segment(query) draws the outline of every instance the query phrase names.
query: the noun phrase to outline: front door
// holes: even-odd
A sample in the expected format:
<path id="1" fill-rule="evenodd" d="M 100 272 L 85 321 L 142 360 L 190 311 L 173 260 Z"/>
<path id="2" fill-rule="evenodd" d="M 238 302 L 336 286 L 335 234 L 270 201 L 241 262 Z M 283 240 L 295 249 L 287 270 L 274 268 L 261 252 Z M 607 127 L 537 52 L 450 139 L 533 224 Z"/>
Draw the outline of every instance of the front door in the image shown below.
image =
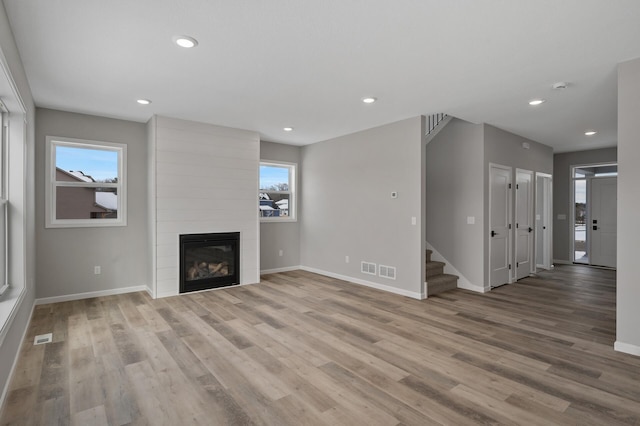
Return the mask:
<path id="1" fill-rule="evenodd" d="M 512 169 L 508 167 L 496 165 L 490 165 L 489 217 L 489 230 L 490 234 L 489 245 L 489 279 L 491 288 L 510 282 L 510 237 L 511 227 L 510 223 L 511 213 L 511 181 Z"/>
<path id="2" fill-rule="evenodd" d="M 616 267 L 617 221 L 617 177 L 608 177 L 604 178 L 593 178 L 591 181 L 591 210 L 589 215 L 590 229 L 590 263 L 594 265 L 612 267 Z"/>
<path id="3" fill-rule="evenodd" d="M 533 172 L 531 171 L 516 169 L 516 279 L 520 279 L 526 277 L 532 272 L 533 256 L 533 235 L 534 226 L 533 183 Z"/>

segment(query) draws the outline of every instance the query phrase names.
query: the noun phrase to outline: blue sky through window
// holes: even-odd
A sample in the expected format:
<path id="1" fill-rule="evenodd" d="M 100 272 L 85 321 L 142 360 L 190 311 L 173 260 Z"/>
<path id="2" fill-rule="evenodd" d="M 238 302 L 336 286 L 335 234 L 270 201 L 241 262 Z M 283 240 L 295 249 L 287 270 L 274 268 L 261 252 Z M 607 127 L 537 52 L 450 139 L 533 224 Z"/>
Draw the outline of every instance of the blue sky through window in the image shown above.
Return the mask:
<path id="1" fill-rule="evenodd" d="M 56 167 L 68 171 L 82 171 L 85 175 L 89 175 L 97 181 L 103 181 L 106 179 L 115 179 L 118 175 L 118 154 L 116 151 L 108 150 L 92 149 L 63 146 L 56 146 Z"/>
<path id="2" fill-rule="evenodd" d="M 285 167 L 269 166 L 261 165 L 260 168 L 260 190 L 269 189 L 273 187 L 277 187 L 278 184 L 289 184 L 289 169 Z"/>

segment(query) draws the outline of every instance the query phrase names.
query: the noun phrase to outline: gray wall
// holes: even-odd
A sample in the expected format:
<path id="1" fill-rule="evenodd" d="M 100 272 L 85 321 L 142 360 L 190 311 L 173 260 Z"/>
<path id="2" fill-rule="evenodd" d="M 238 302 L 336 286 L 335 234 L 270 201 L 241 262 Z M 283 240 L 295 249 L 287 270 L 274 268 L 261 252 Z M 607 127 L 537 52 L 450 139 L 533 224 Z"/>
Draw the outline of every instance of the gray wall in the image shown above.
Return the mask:
<path id="1" fill-rule="evenodd" d="M 36 277 L 38 298 L 54 297 L 148 285 L 147 228 L 148 207 L 147 194 L 146 128 L 145 124 L 81 114 L 38 108 L 36 128 L 36 190 L 37 262 Z M 45 229 L 44 207 L 45 175 L 45 136 L 56 136 L 122 143 L 127 145 L 127 226 L 123 227 Z M 94 275 L 94 265 L 101 265 L 101 275 Z"/>
<path id="2" fill-rule="evenodd" d="M 20 194 L 11 194 L 21 199 L 25 232 L 23 236 L 22 247 L 25 256 L 22 277 L 26 291 L 24 298 L 17 308 L 13 321 L 9 325 L 0 347 L 0 405 L 4 396 L 10 373 L 19 350 L 22 338 L 29 321 L 35 296 L 35 274 L 34 179 L 34 134 L 35 108 L 29 86 L 9 24 L 3 4 L 0 1 L 0 56 L 4 57 L 0 72 L 9 75 L 15 83 L 17 94 L 22 100 L 26 109 L 26 145 L 24 151 L 23 165 L 25 168 L 24 173 L 23 189 Z M 2 96 L 12 96 L 3 92 Z M 13 252 L 13 257 L 17 257 Z"/>
<path id="3" fill-rule="evenodd" d="M 424 163 L 423 118 L 417 117 L 303 147 L 301 155 L 302 180 L 302 213 L 300 223 L 301 262 L 303 266 L 370 283 L 418 298 L 424 283 L 424 249 L 425 233 L 422 225 L 424 189 Z M 360 273 L 360 261 L 365 261 L 397 267 L 397 279 L 393 280 Z M 397 199 L 391 199 L 391 191 L 398 191 Z M 350 263 L 345 263 L 345 256 L 350 256 Z M 416 218 L 416 225 L 412 225 L 412 217 Z"/>
<path id="4" fill-rule="evenodd" d="M 636 255 L 640 232 L 638 225 L 638 213 L 640 209 L 640 192 L 637 187 L 640 180 L 640 145 L 637 138 L 640 133 L 640 65 L 640 58 L 620 64 L 618 76 L 618 216 L 617 269 L 617 328 L 616 349 L 640 355 L 640 312 L 638 305 L 640 298 L 640 283 L 638 279 L 638 261 Z"/>
<path id="5" fill-rule="evenodd" d="M 553 203 L 553 227 L 554 231 L 553 242 L 553 253 L 554 261 L 565 262 L 572 262 L 571 245 L 571 227 L 570 223 L 571 217 L 571 186 L 572 182 L 570 168 L 575 165 L 605 162 L 613 162 L 617 161 L 617 148 L 610 148 L 554 154 Z M 565 219 L 558 219 L 558 215 L 564 215 Z"/>
<path id="6" fill-rule="evenodd" d="M 278 223 L 272 222 L 260 222 L 260 271 L 276 270 L 284 268 L 294 268 L 300 265 L 300 228 L 299 221 Z M 301 199 L 302 189 L 300 184 L 303 171 L 300 165 L 300 159 L 301 147 L 276 143 L 261 141 L 260 146 L 260 160 L 280 161 L 297 164 L 297 177 L 296 194 L 298 202 L 297 218 L 301 218 Z M 280 249 L 284 255 L 279 256 Z"/>
<path id="7" fill-rule="evenodd" d="M 465 280 L 474 286 L 483 287 L 483 262 L 482 254 L 484 237 L 483 232 L 484 213 L 483 180 L 483 125 L 471 123 L 453 118 L 427 145 L 426 160 L 427 229 L 426 234 L 427 240 L 462 276 L 459 285 Z M 475 217 L 475 224 L 466 224 L 469 216 Z"/>
<path id="8" fill-rule="evenodd" d="M 490 286 L 488 269 L 490 232 L 489 217 L 489 164 L 492 163 L 512 167 L 512 182 L 516 182 L 516 169 L 521 169 L 533 171 L 535 180 L 535 172 L 553 174 L 553 149 L 549 146 L 530 140 L 490 125 L 484 124 L 484 144 L 485 148 L 484 159 L 484 197 L 485 209 L 484 236 L 484 258 L 485 272 L 484 277 L 485 288 Z M 516 199 L 514 191 L 512 198 L 512 214 L 515 215 L 515 207 Z M 515 254 L 516 239 L 512 237 L 512 254 Z M 522 143 L 527 143 L 529 148 L 525 150 Z"/>
<path id="9" fill-rule="evenodd" d="M 553 152 L 551 147 L 530 140 L 487 124 L 473 124 L 454 118 L 427 146 L 427 240 L 462 276 L 458 286 L 471 285 L 473 289 L 489 288 L 488 266 L 489 238 L 489 163 L 512 167 L 514 183 L 516 168 L 551 174 L 553 167 Z M 475 224 L 467 224 L 467 217 L 474 217 Z M 512 212 L 515 213 L 515 197 L 512 197 Z M 525 142 L 529 144 L 529 150 L 522 147 Z M 515 247 L 515 237 L 512 242 L 512 254 Z"/>

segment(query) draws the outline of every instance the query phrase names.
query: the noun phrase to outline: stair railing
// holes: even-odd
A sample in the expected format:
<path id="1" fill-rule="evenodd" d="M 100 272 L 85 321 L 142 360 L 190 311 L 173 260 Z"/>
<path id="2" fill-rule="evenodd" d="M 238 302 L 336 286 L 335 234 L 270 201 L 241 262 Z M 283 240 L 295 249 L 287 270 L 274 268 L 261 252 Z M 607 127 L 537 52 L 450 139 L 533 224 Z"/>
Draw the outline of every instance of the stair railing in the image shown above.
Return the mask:
<path id="1" fill-rule="evenodd" d="M 436 128 L 447 116 L 447 114 L 443 113 L 436 113 L 438 114 L 434 114 L 427 116 L 427 132 L 425 136 L 431 134 Z"/>

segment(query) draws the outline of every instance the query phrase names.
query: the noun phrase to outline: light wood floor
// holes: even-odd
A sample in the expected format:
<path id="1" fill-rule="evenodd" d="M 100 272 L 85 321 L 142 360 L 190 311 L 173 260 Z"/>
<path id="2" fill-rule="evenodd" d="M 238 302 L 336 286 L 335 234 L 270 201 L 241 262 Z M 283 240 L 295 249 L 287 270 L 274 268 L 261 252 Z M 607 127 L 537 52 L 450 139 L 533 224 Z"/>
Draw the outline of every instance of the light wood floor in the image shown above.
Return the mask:
<path id="1" fill-rule="evenodd" d="M 261 284 L 155 300 L 139 293 L 40 306 L 36 308 L 3 411 L 0 424 L 30 424 L 275 425 L 580 424 L 640 424 L 640 358 L 615 352 L 615 272 L 577 266 L 559 266 L 553 274 L 547 273 L 479 295 L 459 289 L 421 302 L 301 271 L 264 276 Z M 34 335 L 53 331 L 54 343 L 33 346 Z"/>

